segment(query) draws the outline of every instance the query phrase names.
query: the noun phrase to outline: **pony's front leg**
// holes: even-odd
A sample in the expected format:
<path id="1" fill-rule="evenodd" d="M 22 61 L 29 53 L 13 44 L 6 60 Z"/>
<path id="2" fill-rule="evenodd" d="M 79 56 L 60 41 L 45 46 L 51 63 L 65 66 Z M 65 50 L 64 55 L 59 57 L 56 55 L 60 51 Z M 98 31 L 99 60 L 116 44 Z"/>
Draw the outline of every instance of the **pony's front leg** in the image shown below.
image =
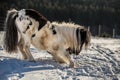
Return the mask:
<path id="1" fill-rule="evenodd" d="M 55 50 L 53 54 L 51 53 L 52 54 L 54 59 L 60 63 L 64 64 L 62 63 L 64 63 L 68 65 L 70 67 L 74 67 L 75 68 L 76 67 L 73 61 L 72 61 L 70 56 L 68 52 L 64 49 L 58 49 L 56 52 Z"/>
<path id="2" fill-rule="evenodd" d="M 25 53 L 24 46 L 24 40 L 21 38 L 18 44 L 18 47 L 22 55 L 22 60 L 26 60 L 27 58 L 26 51 Z"/>
<path id="3" fill-rule="evenodd" d="M 22 60 L 26 60 L 27 58 L 26 52 L 25 52 L 22 44 L 18 46 L 19 49 L 22 55 Z"/>
<path id="4" fill-rule="evenodd" d="M 23 60 L 34 61 L 33 57 L 29 49 L 30 49 L 30 44 L 25 44 L 25 43 L 24 39 L 21 38 L 18 44 L 18 47 L 22 55 L 22 58 Z"/>

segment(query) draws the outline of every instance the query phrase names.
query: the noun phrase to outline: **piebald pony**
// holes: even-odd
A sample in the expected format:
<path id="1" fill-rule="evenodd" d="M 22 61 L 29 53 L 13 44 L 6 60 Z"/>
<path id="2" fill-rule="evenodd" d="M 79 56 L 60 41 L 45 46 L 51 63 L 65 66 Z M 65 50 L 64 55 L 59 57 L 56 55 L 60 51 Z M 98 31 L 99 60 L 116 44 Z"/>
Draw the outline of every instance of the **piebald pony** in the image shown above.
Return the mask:
<path id="1" fill-rule="evenodd" d="M 86 49 L 87 48 L 90 42 L 90 39 L 91 35 L 89 31 L 82 26 L 71 23 L 67 23 L 63 22 L 64 23 L 51 22 L 44 17 L 43 15 L 32 9 L 23 9 L 19 11 L 15 10 L 10 10 L 8 11 L 5 23 L 5 31 L 4 46 L 6 51 L 10 53 L 15 52 L 19 49 L 22 54 L 24 60 L 34 61 L 34 59 L 29 49 L 31 44 L 35 46 L 37 49 L 41 50 L 45 50 L 52 55 L 54 59 L 60 63 L 65 63 L 70 66 L 74 66 L 74 64 L 70 57 L 70 54 L 74 54 L 78 55 L 81 51 L 84 44 L 85 44 Z"/>

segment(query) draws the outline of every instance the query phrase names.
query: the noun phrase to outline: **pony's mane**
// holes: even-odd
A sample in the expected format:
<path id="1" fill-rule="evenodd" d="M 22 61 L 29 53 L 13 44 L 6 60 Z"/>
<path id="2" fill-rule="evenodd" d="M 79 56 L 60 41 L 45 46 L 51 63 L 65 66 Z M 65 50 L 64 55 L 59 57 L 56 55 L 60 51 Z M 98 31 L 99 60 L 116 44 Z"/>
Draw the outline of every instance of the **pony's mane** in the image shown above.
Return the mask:
<path id="1" fill-rule="evenodd" d="M 58 22 L 54 21 L 53 23 L 52 21 L 52 25 L 55 25 L 61 27 L 70 27 L 79 28 L 77 27 L 81 28 L 85 28 L 82 26 L 74 23 L 68 22 L 60 22 L 62 23 Z"/>

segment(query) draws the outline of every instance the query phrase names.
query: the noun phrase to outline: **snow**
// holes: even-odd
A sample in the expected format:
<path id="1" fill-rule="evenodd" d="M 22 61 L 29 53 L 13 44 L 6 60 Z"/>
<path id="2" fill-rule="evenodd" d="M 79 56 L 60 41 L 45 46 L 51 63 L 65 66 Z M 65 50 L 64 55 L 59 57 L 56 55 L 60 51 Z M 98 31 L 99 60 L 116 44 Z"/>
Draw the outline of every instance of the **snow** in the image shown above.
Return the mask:
<path id="1" fill-rule="evenodd" d="M 16 54 L 16 53 L 10 54 L 6 53 L 3 49 L 2 46 L 2 42 L 0 42 L 1 46 L 0 47 L 0 80 L 120 80 L 120 39 L 102 38 L 92 38 L 90 47 L 87 51 L 83 49 L 79 56 L 72 55 L 73 61 L 79 66 L 76 68 L 70 68 L 60 64 L 56 62 L 52 59 L 52 56 L 45 51 L 40 51 L 36 49 L 35 49 L 32 45 L 30 49 L 32 54 L 37 62 L 32 62 L 21 60 L 21 55 L 20 53 Z"/>

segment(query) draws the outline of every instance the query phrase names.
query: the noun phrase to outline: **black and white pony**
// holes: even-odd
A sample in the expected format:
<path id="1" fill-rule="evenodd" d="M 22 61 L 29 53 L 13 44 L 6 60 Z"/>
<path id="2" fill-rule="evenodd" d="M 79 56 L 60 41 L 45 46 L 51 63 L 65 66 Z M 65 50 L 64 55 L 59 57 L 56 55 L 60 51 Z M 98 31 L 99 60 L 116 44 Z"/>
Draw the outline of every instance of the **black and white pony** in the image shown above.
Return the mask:
<path id="1" fill-rule="evenodd" d="M 29 49 L 31 44 L 35 46 L 37 49 L 41 50 L 45 50 L 49 52 L 53 57 L 54 59 L 60 63 L 65 63 L 70 66 L 74 66 L 74 64 L 70 57 L 70 54 L 74 54 L 78 55 L 81 51 L 84 44 L 85 44 L 86 49 L 87 48 L 90 42 L 90 37 L 91 35 L 89 31 L 82 26 L 71 23 L 67 23 L 63 22 L 63 23 L 52 22 L 52 23 L 48 20 L 42 15 L 36 11 L 32 9 L 23 9 L 19 11 L 15 10 L 10 10 L 8 11 L 5 23 L 5 33 L 4 44 L 5 50 L 9 53 L 15 52 L 18 50 L 21 52 L 24 60 L 34 61 L 34 59 Z"/>

